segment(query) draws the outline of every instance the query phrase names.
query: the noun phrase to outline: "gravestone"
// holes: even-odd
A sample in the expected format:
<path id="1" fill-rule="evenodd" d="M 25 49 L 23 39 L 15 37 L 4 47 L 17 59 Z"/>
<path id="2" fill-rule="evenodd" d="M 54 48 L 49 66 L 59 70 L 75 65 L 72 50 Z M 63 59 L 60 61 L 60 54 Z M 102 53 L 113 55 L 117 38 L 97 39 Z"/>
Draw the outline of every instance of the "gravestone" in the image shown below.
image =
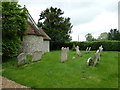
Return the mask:
<path id="1" fill-rule="evenodd" d="M 67 47 L 67 52 L 69 52 L 69 47 Z"/>
<path id="2" fill-rule="evenodd" d="M 65 62 L 67 59 L 67 57 L 68 49 L 63 47 L 61 49 L 61 62 Z"/>
<path id="3" fill-rule="evenodd" d="M 86 49 L 86 53 L 89 53 L 91 49 L 91 47 L 87 47 Z"/>
<path id="4" fill-rule="evenodd" d="M 99 48 L 100 54 L 102 53 L 103 49 L 102 44 Z"/>
<path id="5" fill-rule="evenodd" d="M 20 53 L 22 54 L 19 54 L 17 58 L 18 60 L 18 65 L 26 64 L 26 54 L 24 53 Z"/>
<path id="6" fill-rule="evenodd" d="M 93 66 L 96 66 L 97 63 L 100 59 L 100 53 L 95 53 L 93 59 L 93 63 L 94 61 Z"/>
<path id="7" fill-rule="evenodd" d="M 91 49 L 91 47 L 89 47 L 88 51 L 92 50 Z"/>
<path id="8" fill-rule="evenodd" d="M 96 53 L 100 53 L 99 48 L 96 52 Z"/>
<path id="9" fill-rule="evenodd" d="M 86 49 L 86 53 L 88 53 L 88 48 L 89 50 L 88 46 Z"/>
<path id="10" fill-rule="evenodd" d="M 82 55 L 79 49 L 79 46 L 78 46 L 74 49 L 76 49 L 76 53 L 78 56 L 82 56 Z"/>
<path id="11" fill-rule="evenodd" d="M 33 54 L 32 61 L 36 61 L 40 60 L 43 54 L 42 51 L 35 51 Z"/>
<path id="12" fill-rule="evenodd" d="M 91 58 L 88 58 L 87 63 L 88 66 L 96 66 L 97 63 L 100 59 L 100 53 L 98 52 L 96 52 L 93 57 L 94 58 L 89 57 Z M 98 51 L 98 50 L 97 49 L 97 51 Z"/>
<path id="13" fill-rule="evenodd" d="M 89 66 L 90 66 L 92 58 L 91 60 L 91 56 L 89 59 L 88 57 L 87 64 Z"/>

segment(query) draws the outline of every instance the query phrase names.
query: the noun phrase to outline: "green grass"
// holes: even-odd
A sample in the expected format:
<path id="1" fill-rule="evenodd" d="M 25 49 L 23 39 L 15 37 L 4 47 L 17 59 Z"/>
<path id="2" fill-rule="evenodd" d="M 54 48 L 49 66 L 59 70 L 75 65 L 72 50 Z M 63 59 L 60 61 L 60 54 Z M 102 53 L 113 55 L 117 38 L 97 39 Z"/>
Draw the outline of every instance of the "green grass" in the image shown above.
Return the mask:
<path id="1" fill-rule="evenodd" d="M 16 58 L 14 58 L 10 61 L 5 63 L 3 63 L 3 76 L 4 76 L 21 84 L 24 85 L 34 88 L 118 88 L 118 52 L 116 51 L 104 51 L 102 54 L 101 59 L 97 65 L 96 67 L 92 67 L 86 66 L 86 62 L 89 57 L 94 56 L 92 55 L 96 52 L 95 51 L 91 51 L 89 54 L 85 54 L 85 51 L 82 51 L 83 56 L 81 57 L 76 56 L 74 51 L 70 51 L 69 53 L 68 60 L 67 62 L 63 63 L 60 62 L 60 51 L 52 51 L 52 52 L 44 54 L 42 57 L 42 60 L 37 62 L 32 62 L 28 64 L 21 66 L 18 67 L 16 64 L 17 62 Z M 73 56 L 77 57 L 74 59 L 72 59 Z M 28 59 L 30 60 L 29 56 Z"/>

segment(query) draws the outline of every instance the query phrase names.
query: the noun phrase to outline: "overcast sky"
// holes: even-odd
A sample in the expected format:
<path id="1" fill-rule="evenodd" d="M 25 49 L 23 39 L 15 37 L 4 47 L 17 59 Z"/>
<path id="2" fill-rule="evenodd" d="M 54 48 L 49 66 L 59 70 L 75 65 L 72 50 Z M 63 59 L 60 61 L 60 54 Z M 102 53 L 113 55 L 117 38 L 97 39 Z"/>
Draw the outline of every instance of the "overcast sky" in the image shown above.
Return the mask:
<path id="1" fill-rule="evenodd" d="M 26 5 L 26 6 L 36 23 L 38 23 L 37 22 L 39 18 L 40 13 L 47 8 L 52 7 L 50 6 L 60 8 L 63 12 L 64 10 L 64 17 L 69 17 L 71 18 L 71 22 L 73 26 L 72 30 L 72 34 L 71 34 L 73 42 L 74 41 L 78 41 L 78 35 L 79 37 L 79 41 L 85 41 L 85 35 L 88 33 L 92 33 L 93 37 L 97 38 L 100 34 L 100 33 L 105 32 L 109 32 L 109 31 L 112 27 L 113 29 L 116 28 L 118 29 L 118 1 L 120 0 L 30 0 L 20 0 L 19 3 L 21 6 Z"/>

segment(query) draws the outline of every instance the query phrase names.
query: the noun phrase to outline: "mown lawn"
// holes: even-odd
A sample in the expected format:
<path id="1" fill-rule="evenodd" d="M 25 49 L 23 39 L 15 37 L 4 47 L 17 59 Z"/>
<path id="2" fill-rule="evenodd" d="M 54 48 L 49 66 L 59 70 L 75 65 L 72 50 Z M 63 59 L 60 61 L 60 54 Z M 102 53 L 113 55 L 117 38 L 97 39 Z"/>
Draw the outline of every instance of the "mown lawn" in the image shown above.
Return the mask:
<path id="1" fill-rule="evenodd" d="M 16 57 L 9 62 L 7 62 L 3 63 L 3 76 L 4 76 L 18 83 L 34 88 L 118 88 L 118 52 L 116 51 L 104 51 L 102 54 L 101 59 L 97 65 L 96 67 L 92 67 L 86 66 L 86 62 L 89 57 L 94 56 L 92 55 L 96 52 L 95 51 L 91 51 L 89 54 L 85 54 L 85 51 L 82 51 L 83 56 L 82 57 L 78 57 L 75 55 L 75 51 L 70 51 L 69 54 L 68 61 L 64 63 L 61 63 L 60 60 L 60 51 L 52 51 L 52 52 L 44 54 L 42 57 L 42 60 L 37 62 L 33 62 L 19 67 L 16 65 L 17 61 Z M 74 59 L 72 59 L 73 56 L 77 57 Z"/>

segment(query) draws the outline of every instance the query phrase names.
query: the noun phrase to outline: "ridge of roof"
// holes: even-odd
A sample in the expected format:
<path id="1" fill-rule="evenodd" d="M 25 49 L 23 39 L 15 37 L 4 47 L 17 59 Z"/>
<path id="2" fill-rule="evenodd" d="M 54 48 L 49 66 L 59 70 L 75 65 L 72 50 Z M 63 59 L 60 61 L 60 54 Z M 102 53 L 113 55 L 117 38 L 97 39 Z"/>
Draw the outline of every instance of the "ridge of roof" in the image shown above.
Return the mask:
<path id="1" fill-rule="evenodd" d="M 46 34 L 42 28 L 38 27 L 34 20 L 27 9 L 25 5 L 24 6 L 24 7 L 26 10 L 28 14 L 28 20 L 27 20 L 29 25 L 34 29 L 34 31 L 30 30 L 32 31 L 28 30 L 27 29 L 26 33 L 33 34 L 38 34 L 43 36 L 43 39 L 47 40 L 51 40 L 51 38 Z"/>

